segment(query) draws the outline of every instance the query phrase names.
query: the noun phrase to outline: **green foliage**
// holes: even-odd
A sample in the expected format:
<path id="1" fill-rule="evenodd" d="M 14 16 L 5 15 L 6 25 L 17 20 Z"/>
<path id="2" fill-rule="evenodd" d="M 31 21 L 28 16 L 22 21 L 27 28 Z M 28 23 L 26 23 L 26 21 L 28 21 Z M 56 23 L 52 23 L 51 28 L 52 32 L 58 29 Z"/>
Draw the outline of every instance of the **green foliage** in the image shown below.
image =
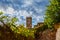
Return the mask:
<path id="1" fill-rule="evenodd" d="M 60 0 L 50 0 L 50 4 L 51 5 L 47 6 L 47 9 L 45 15 L 45 20 L 44 21 L 46 25 L 48 25 L 49 28 L 52 28 L 52 26 L 55 22 L 56 23 L 60 22 Z"/>
<path id="2" fill-rule="evenodd" d="M 14 18 L 11 19 L 13 20 L 11 20 L 13 23 L 17 21 L 18 20 L 15 16 Z"/>
<path id="3" fill-rule="evenodd" d="M 48 26 L 47 25 L 43 25 L 43 26 L 36 29 L 36 32 L 42 32 L 47 29 L 48 29 Z"/>
<path id="4" fill-rule="evenodd" d="M 0 21 L 2 21 L 7 18 L 7 16 L 3 16 L 3 12 L 0 12 Z"/>
<path id="5" fill-rule="evenodd" d="M 0 12 L 0 15 L 4 14 L 2 13 L 4 12 Z"/>
<path id="6" fill-rule="evenodd" d="M 30 36 L 34 38 L 34 30 L 30 30 L 26 28 L 22 25 L 21 24 L 18 28 L 17 26 L 17 33 L 23 36 L 28 37 Z"/>

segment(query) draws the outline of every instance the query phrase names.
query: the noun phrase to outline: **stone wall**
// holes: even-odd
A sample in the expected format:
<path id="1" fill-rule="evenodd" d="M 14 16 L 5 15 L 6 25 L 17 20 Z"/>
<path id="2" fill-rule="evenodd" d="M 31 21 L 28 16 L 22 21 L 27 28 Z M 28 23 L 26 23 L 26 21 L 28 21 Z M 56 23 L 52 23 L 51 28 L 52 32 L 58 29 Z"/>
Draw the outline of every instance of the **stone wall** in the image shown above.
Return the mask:
<path id="1" fill-rule="evenodd" d="M 44 32 L 39 32 L 37 35 L 37 36 L 36 40 L 55 40 L 56 38 L 56 31 L 52 31 L 48 29 L 49 30 L 42 31 Z"/>
<path id="2" fill-rule="evenodd" d="M 60 40 L 60 28 L 58 28 L 56 34 L 56 40 Z"/>

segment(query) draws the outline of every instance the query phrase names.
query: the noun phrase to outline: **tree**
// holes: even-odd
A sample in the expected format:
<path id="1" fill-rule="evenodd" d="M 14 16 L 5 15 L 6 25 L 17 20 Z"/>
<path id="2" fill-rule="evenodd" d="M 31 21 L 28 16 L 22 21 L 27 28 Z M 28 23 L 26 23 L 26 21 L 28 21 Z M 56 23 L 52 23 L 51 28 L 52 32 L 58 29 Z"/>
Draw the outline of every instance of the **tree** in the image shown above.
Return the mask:
<path id="1" fill-rule="evenodd" d="M 46 25 L 50 28 L 52 28 L 52 25 L 56 23 L 59 23 L 60 21 L 60 0 L 50 0 L 50 3 L 47 7 L 45 15 L 45 20 L 44 21 Z"/>
<path id="2" fill-rule="evenodd" d="M 16 27 L 15 23 L 18 19 L 15 17 L 10 18 L 10 17 L 3 15 L 5 13 L 1 12 L 0 13 L 0 23 L 2 23 L 2 25 L 0 25 L 0 27 L 3 26 L 3 28 L 8 30 L 8 31 L 12 32 L 12 29 L 16 28 Z"/>

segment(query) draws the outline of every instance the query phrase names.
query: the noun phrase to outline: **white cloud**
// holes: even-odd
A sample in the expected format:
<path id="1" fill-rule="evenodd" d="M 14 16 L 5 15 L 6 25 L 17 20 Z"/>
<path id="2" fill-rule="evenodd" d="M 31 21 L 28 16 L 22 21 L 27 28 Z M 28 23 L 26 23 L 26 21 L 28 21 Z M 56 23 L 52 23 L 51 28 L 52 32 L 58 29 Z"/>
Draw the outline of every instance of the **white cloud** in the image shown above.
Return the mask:
<path id="1" fill-rule="evenodd" d="M 38 19 L 43 19 L 43 16 L 37 16 L 36 20 L 37 18 L 37 21 L 41 21 Z"/>
<path id="2" fill-rule="evenodd" d="M 19 10 L 19 12 L 20 16 L 24 16 L 24 20 L 27 16 L 28 17 L 32 15 L 32 12 L 28 13 L 28 11 L 24 10 Z"/>
<path id="3" fill-rule="evenodd" d="M 5 12 L 3 8 L 0 8 L 0 12 L 3 11 L 1 12 Z"/>
<path id="4" fill-rule="evenodd" d="M 33 1 L 34 0 L 24 0 L 24 4 L 27 5 L 32 5 Z"/>
<path id="5" fill-rule="evenodd" d="M 15 10 L 11 7 L 6 8 L 8 9 L 0 8 L 0 12 L 1 11 L 6 14 L 12 14 L 10 16 L 12 17 L 14 14 L 18 16 L 19 19 L 19 16 L 18 15 L 25 17 L 23 18 L 26 19 L 26 17 L 32 16 L 32 11 L 29 12 L 25 10 L 18 10 L 20 11 Z M 20 20 L 21 20 L 21 19 L 20 18 Z"/>
<path id="6" fill-rule="evenodd" d="M 24 7 L 25 7 L 33 5 L 33 0 L 24 0 L 23 3 L 25 3 L 21 6 Z"/>
<path id="7" fill-rule="evenodd" d="M 1 11 L 6 14 L 11 14 L 15 13 L 15 10 L 11 7 L 6 8 L 8 9 L 0 8 L 0 12 Z"/>
<path id="8" fill-rule="evenodd" d="M 41 22 L 40 18 L 41 19 L 43 20 L 44 18 L 43 14 L 42 16 L 40 16 L 32 15 L 34 16 L 32 17 L 36 19 L 36 24 L 37 22 Z"/>
<path id="9" fill-rule="evenodd" d="M 35 8 L 36 12 L 38 13 L 42 13 L 44 10 L 45 9 L 39 8 Z"/>
<path id="10" fill-rule="evenodd" d="M 7 8 L 5 13 L 10 14 L 12 14 L 16 11 L 11 7 L 9 7 Z"/>
<path id="11" fill-rule="evenodd" d="M 34 0 L 37 2 L 41 2 L 45 0 L 43 0 Z"/>

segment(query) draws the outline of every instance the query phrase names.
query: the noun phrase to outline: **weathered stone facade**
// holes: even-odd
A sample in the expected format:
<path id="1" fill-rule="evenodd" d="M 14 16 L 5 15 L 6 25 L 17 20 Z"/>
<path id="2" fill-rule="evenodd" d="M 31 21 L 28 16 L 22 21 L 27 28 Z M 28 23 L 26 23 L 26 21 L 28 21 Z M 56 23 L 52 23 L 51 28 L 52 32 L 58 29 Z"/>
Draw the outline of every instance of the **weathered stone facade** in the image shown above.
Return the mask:
<path id="1" fill-rule="evenodd" d="M 26 26 L 28 29 L 32 28 L 32 17 L 26 17 Z"/>
<path id="2" fill-rule="evenodd" d="M 60 28 L 58 28 L 56 34 L 56 40 L 60 40 Z"/>
<path id="3" fill-rule="evenodd" d="M 43 22 L 39 22 L 39 23 L 36 24 L 38 25 L 34 25 L 34 28 L 38 28 L 43 26 L 45 24 Z"/>
<path id="4" fill-rule="evenodd" d="M 42 31 L 44 32 L 39 32 L 37 35 L 37 36 L 36 40 L 55 40 L 56 38 L 56 31 L 52 31 L 48 29 L 49 30 Z"/>

